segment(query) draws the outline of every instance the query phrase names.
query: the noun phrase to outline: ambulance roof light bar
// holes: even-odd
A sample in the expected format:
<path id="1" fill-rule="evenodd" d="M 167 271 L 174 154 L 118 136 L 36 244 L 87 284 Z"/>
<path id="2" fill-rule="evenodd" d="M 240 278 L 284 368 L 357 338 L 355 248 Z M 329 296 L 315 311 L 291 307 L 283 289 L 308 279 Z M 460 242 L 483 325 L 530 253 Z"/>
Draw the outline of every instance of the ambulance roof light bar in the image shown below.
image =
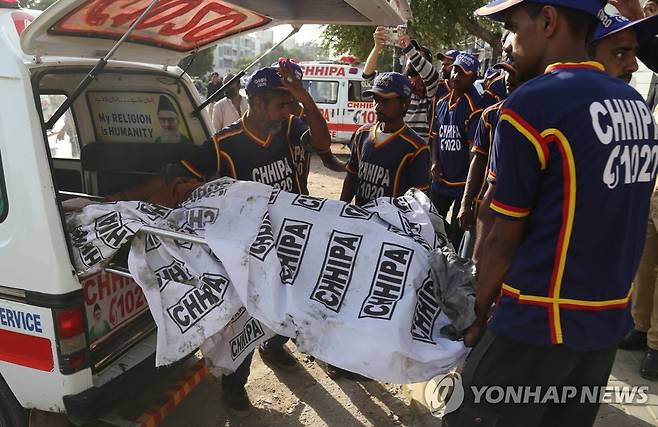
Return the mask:
<path id="1" fill-rule="evenodd" d="M 19 0 L 0 0 L 0 8 L 20 8 Z"/>

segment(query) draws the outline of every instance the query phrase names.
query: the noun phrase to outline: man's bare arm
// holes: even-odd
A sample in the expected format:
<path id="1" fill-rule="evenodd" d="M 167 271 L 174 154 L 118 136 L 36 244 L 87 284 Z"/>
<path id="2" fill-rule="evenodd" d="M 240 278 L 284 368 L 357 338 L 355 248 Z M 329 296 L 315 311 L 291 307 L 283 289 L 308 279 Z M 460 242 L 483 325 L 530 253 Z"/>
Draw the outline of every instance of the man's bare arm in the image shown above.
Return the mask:
<path id="1" fill-rule="evenodd" d="M 371 76 L 376 72 L 377 62 L 382 49 L 383 49 L 386 39 L 386 29 L 383 27 L 377 27 L 373 35 L 374 42 L 374 46 L 369 55 L 364 66 L 363 75 L 366 76 Z"/>
<path id="2" fill-rule="evenodd" d="M 318 108 L 313 99 L 303 86 L 301 81 L 296 78 L 291 66 L 289 64 L 282 63 L 279 68 L 282 78 L 283 85 L 297 101 L 301 103 L 304 109 L 305 118 L 309 128 L 311 145 L 319 152 L 326 152 L 330 150 L 331 143 L 331 139 L 327 123 Z"/>
<path id="3" fill-rule="evenodd" d="M 472 259 L 473 263 L 477 266 L 481 257 L 483 247 L 495 221 L 496 217 L 492 210 L 489 208 L 495 187 L 495 185 L 490 183 L 484 195 L 479 208 L 476 220 L 476 239 Z"/>
<path id="4" fill-rule="evenodd" d="M 357 187 L 358 178 L 356 174 L 351 173 L 347 173 L 347 175 L 345 178 L 340 198 L 340 200 L 349 203 L 351 203 L 356 193 Z"/>
<path id="5" fill-rule="evenodd" d="M 500 293 L 502 283 L 522 240 L 526 224 L 525 220 L 519 221 L 514 221 L 497 217 L 486 241 L 478 267 L 479 275 L 475 303 L 476 321 L 467 331 L 464 339 L 465 345 L 471 347 L 477 344 L 485 329 L 491 306 Z"/>
<path id="6" fill-rule="evenodd" d="M 464 193 L 461 203 L 460 210 L 458 216 L 459 224 L 462 229 L 470 229 L 475 222 L 474 213 L 474 201 L 481 189 L 484 179 L 488 158 L 489 157 L 479 152 L 475 152 L 472 158 L 470 165 Z"/>

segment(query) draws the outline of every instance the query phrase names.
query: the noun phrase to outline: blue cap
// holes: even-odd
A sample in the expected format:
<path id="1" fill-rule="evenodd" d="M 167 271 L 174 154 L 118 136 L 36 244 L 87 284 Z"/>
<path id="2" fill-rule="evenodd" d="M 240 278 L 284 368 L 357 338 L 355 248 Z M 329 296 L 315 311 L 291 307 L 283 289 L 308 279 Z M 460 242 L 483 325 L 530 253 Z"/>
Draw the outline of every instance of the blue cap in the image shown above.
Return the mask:
<path id="1" fill-rule="evenodd" d="M 443 60 L 444 58 L 448 58 L 454 61 L 461 52 L 458 50 L 450 50 L 444 53 L 440 53 L 436 56 L 440 59 Z"/>
<path id="2" fill-rule="evenodd" d="M 508 58 L 506 60 L 498 63 L 491 67 L 497 70 L 504 70 L 510 72 L 516 72 L 516 70 L 514 67 L 514 63 L 512 59 Z"/>
<path id="3" fill-rule="evenodd" d="M 488 17 L 497 21 L 504 22 L 505 18 L 505 11 L 512 7 L 520 4 L 525 1 L 547 5 L 557 6 L 579 10 L 586 12 L 595 17 L 600 18 L 600 14 L 604 14 L 603 9 L 608 0 L 490 0 L 487 5 L 481 7 L 475 11 L 475 15 Z"/>
<path id="4" fill-rule="evenodd" d="M 374 80 L 373 85 L 370 89 L 363 92 L 363 96 L 371 96 L 375 94 L 384 98 L 402 97 L 407 99 L 411 94 L 411 83 L 408 77 L 402 74 L 395 72 L 385 72 L 377 75 Z"/>
<path id="5" fill-rule="evenodd" d="M 265 67 L 267 68 L 262 68 L 254 72 L 249 79 L 245 89 L 248 95 L 254 94 L 260 92 L 270 90 L 286 90 L 284 86 L 280 75 L 277 68 L 271 67 Z"/>
<path id="6" fill-rule="evenodd" d="M 634 30 L 637 36 L 638 42 L 641 43 L 650 40 L 658 34 L 658 15 L 648 17 L 635 21 L 631 21 L 622 16 L 616 15 L 606 15 L 607 20 L 602 18 L 594 33 L 591 42 L 596 42 L 604 38 L 625 30 Z"/>
<path id="7" fill-rule="evenodd" d="M 474 56 L 470 54 L 466 53 L 462 53 L 457 56 L 454 62 L 453 67 L 457 66 L 461 68 L 465 72 L 469 74 L 477 74 L 479 70 L 480 64 L 478 59 Z"/>
<path id="8" fill-rule="evenodd" d="M 485 71 L 484 75 L 484 79 L 487 80 L 492 78 L 499 74 L 499 69 L 494 67 L 495 66 L 491 66 Z"/>
<path id="9" fill-rule="evenodd" d="M 277 68 L 283 66 L 287 62 L 289 62 L 296 77 L 300 80 L 302 80 L 303 76 L 303 71 L 300 65 L 295 60 L 283 57 L 280 57 L 277 61 L 272 64 L 271 67 Z"/>

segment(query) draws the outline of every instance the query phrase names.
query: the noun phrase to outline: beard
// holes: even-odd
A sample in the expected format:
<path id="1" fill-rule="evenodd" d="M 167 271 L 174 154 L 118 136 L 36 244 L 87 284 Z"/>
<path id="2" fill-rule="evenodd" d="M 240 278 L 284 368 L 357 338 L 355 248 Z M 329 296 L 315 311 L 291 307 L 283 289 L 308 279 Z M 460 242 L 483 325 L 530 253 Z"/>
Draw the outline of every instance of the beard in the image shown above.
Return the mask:
<path id="1" fill-rule="evenodd" d="M 181 141 L 181 135 L 179 130 L 171 131 L 165 130 L 163 129 L 160 136 L 160 141 L 164 143 L 180 143 Z"/>
<path id="2" fill-rule="evenodd" d="M 283 121 L 279 121 L 277 122 L 271 123 L 267 126 L 267 130 L 270 134 L 275 135 L 280 132 L 283 126 Z"/>

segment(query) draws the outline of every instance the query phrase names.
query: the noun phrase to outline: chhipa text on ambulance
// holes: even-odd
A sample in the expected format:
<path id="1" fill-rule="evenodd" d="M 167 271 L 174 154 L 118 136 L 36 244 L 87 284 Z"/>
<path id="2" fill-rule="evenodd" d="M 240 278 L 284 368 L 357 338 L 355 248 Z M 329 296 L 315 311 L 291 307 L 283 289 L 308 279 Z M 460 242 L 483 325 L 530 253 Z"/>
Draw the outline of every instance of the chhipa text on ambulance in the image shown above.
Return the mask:
<path id="1" fill-rule="evenodd" d="M 421 382 L 453 368 L 468 352 L 461 342 L 452 340 L 472 322 L 474 295 L 470 266 L 456 258 L 446 238 L 443 223 L 424 193 L 413 189 L 398 199 L 381 198 L 361 208 L 342 202 L 283 192 L 265 185 L 222 178 L 197 188 L 179 208 L 172 209 L 144 202 L 117 202 L 90 205 L 67 218 L 77 269 L 82 274 L 102 269 L 122 245 L 130 245 L 127 268 L 144 292 L 158 328 L 156 365 L 173 363 L 200 346 L 215 374 L 233 371 L 250 351 L 275 333 L 295 338 L 299 349 L 329 363 L 378 380 L 397 383 Z M 205 239 L 208 245 L 138 233 L 144 224 Z"/>

